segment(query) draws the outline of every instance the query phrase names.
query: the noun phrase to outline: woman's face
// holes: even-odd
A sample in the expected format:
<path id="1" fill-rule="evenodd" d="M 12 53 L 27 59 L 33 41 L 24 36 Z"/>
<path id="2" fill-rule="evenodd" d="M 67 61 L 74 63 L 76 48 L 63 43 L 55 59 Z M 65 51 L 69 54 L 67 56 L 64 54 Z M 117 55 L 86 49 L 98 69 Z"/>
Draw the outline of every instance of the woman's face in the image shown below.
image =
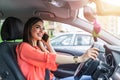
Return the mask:
<path id="1" fill-rule="evenodd" d="M 31 30 L 32 40 L 41 40 L 43 35 L 43 30 L 44 26 L 43 28 L 43 22 L 40 21 L 38 22 L 33 25 Z"/>

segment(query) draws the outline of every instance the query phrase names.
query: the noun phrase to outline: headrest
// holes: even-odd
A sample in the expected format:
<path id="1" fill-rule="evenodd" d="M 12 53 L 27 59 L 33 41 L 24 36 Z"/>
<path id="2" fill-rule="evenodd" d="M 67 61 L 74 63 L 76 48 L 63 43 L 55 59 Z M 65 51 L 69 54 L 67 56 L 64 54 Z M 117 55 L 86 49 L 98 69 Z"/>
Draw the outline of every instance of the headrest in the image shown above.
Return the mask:
<path id="1" fill-rule="evenodd" d="M 7 18 L 6 18 L 2 26 L 1 31 L 1 37 L 3 41 L 7 40 L 11 40 L 22 39 L 23 35 L 23 28 L 24 30 L 23 22 L 19 19 L 15 17 L 9 17 Z"/>

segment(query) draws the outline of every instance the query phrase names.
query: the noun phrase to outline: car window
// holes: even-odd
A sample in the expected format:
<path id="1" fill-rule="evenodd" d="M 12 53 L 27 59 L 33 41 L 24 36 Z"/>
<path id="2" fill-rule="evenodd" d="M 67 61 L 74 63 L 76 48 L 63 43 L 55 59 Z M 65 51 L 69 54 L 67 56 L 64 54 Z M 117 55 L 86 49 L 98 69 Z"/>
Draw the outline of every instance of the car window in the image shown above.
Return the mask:
<path id="1" fill-rule="evenodd" d="M 71 45 L 72 36 L 74 36 L 72 34 L 69 34 L 65 35 L 59 36 L 52 40 L 51 43 L 53 46 L 66 46 Z"/>
<path id="2" fill-rule="evenodd" d="M 77 34 L 76 36 L 74 45 L 79 46 L 81 46 L 90 45 L 91 41 L 91 36 L 83 35 Z"/>

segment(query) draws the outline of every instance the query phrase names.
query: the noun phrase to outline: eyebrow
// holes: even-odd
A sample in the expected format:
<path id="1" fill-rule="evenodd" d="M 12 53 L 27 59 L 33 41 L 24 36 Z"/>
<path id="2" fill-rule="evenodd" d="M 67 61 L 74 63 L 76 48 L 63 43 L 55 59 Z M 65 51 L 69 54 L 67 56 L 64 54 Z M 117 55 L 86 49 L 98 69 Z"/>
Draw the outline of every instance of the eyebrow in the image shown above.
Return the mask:
<path id="1" fill-rule="evenodd" d="M 36 24 L 35 26 L 40 26 L 42 28 L 45 26 L 41 26 Z"/>

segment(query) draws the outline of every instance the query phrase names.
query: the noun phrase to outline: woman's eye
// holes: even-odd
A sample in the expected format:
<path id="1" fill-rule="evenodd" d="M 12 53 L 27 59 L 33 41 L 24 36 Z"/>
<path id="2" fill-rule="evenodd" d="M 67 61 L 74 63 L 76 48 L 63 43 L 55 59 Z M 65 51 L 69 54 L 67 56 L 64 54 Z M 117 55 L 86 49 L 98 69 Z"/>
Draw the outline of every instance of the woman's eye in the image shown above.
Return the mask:
<path id="1" fill-rule="evenodd" d="M 36 28 L 41 28 L 38 26 L 36 26 Z"/>
<path id="2" fill-rule="evenodd" d="M 36 28 L 41 28 L 38 26 L 36 26 Z"/>
<path id="3" fill-rule="evenodd" d="M 39 26 L 35 26 L 35 29 L 40 29 L 41 31 L 45 29 L 43 29 L 44 27 Z"/>

